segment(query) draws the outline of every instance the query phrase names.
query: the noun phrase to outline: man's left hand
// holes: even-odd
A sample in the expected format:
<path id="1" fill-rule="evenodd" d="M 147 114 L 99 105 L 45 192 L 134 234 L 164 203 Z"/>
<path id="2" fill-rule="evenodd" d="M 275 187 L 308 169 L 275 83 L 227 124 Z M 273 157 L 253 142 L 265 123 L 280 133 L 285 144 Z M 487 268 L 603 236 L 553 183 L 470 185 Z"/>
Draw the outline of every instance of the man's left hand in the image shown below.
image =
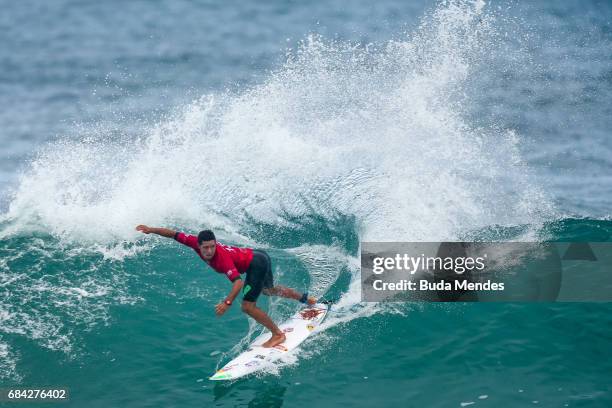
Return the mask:
<path id="1" fill-rule="evenodd" d="M 215 306 L 216 314 L 218 316 L 220 316 L 224 314 L 230 306 L 223 302 L 221 303 L 220 303 Z"/>

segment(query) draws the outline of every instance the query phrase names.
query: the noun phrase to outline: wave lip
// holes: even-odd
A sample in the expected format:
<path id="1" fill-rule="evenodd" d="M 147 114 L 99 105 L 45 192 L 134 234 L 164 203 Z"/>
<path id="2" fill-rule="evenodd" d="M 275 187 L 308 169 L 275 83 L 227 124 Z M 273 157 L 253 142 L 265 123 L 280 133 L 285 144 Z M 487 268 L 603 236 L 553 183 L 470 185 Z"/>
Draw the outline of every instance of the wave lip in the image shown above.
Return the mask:
<path id="1" fill-rule="evenodd" d="M 481 2 L 453 1 L 439 6 L 423 18 L 415 32 L 385 43 L 363 45 L 309 35 L 263 83 L 241 91 L 207 95 L 144 129 L 138 136 L 110 135 L 99 129 L 76 140 L 57 140 L 43 148 L 23 175 L 4 219 L 3 234 L 42 230 L 65 239 L 107 243 L 137 237 L 132 226 L 138 223 L 208 225 L 238 234 L 248 223 L 245 214 L 263 221 L 274 221 L 283 212 L 299 216 L 312 212 L 324 215 L 336 212 L 357 218 L 365 240 L 452 240 L 472 229 L 489 225 L 537 224 L 550 219 L 555 209 L 545 190 L 535 181 L 520 154 L 520 136 L 512 131 L 472 124 L 466 112 L 471 103 L 466 90 L 496 40 L 495 17 Z"/>

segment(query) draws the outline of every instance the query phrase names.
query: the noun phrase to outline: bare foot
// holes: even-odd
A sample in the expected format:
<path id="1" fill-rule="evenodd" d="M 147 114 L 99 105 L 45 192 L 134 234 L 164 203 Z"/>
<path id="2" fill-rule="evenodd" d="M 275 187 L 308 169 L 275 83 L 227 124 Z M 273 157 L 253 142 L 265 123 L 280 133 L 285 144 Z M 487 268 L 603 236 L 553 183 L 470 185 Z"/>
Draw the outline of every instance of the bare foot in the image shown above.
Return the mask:
<path id="1" fill-rule="evenodd" d="M 270 348 L 280 344 L 284 342 L 286 339 L 286 337 L 284 333 L 279 333 L 281 334 L 273 334 L 271 338 L 267 341 L 262 344 L 262 346 L 266 348 Z"/>
<path id="2" fill-rule="evenodd" d="M 309 297 L 307 301 L 308 304 L 311 305 L 315 304 L 317 301 L 317 299 L 313 297 Z"/>

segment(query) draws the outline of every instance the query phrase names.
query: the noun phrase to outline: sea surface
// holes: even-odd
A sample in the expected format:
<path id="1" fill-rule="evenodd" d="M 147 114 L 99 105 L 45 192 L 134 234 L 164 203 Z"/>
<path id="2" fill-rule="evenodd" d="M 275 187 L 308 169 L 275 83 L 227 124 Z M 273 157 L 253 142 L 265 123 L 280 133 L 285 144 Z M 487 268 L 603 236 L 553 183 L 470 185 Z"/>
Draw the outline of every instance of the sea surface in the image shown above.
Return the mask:
<path id="1" fill-rule="evenodd" d="M 612 3 L 608 1 L 253 1 L 23 1 L 3 3 L 0 15 L 0 388 L 68 387 L 71 399 L 62 407 L 295 407 L 300 406 L 499 407 L 612 407 L 612 307 L 605 303 L 568 303 L 434 304 L 361 302 L 359 252 L 361 241 L 612 241 Z M 211 227 L 223 242 L 266 249 L 272 257 L 276 282 L 338 300 L 322 329 L 269 371 L 234 383 L 211 383 L 207 377 L 246 347 L 260 329 L 234 306 L 221 319 L 214 316 L 214 307 L 230 290 L 226 279 L 210 271 L 193 252 L 171 240 L 136 233 L 138 223 L 195 233 Z M 299 307 L 288 300 L 262 298 L 261 305 L 279 322 Z"/>

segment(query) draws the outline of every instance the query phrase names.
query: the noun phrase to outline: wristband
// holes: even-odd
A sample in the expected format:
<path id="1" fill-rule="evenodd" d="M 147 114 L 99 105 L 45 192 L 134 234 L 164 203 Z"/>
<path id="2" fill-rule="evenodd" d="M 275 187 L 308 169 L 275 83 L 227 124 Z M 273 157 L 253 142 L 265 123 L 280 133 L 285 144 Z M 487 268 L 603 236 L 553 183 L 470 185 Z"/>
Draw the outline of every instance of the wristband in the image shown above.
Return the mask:
<path id="1" fill-rule="evenodd" d="M 224 299 L 224 303 L 229 306 L 233 305 L 232 304 L 232 303 L 231 301 L 226 299 L 225 301 Z"/>

